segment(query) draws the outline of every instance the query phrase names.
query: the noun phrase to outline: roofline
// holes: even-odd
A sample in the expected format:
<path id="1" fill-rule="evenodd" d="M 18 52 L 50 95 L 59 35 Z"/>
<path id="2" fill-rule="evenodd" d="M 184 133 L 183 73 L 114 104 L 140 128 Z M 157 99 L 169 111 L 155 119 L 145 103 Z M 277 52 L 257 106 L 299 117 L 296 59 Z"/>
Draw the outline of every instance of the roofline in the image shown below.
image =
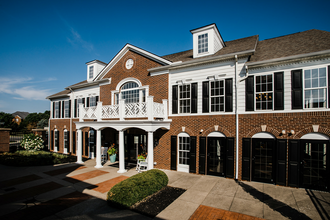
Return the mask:
<path id="1" fill-rule="evenodd" d="M 330 49 L 322 51 L 321 51 L 309 53 L 296 55 L 285 57 L 271 59 L 267 60 L 252 62 L 247 62 L 246 65 L 247 66 L 251 68 L 259 66 L 268 65 L 275 63 L 287 61 L 298 59 L 315 56 L 322 55 L 330 54 Z"/>
<path id="2" fill-rule="evenodd" d="M 65 89 L 70 89 L 68 90 L 82 88 L 96 85 L 109 82 L 109 83 L 111 82 L 111 78 L 104 78 L 106 79 L 97 80 L 99 81 L 94 81 L 83 83 L 76 85 L 66 87 Z"/>
<path id="3" fill-rule="evenodd" d="M 216 34 L 218 34 L 222 44 L 223 44 L 224 47 L 226 47 L 225 41 L 223 39 L 221 34 L 220 33 L 219 29 L 218 29 L 216 24 L 214 23 L 204 26 L 202 26 L 202 27 L 191 30 L 190 31 L 193 35 L 196 31 L 197 33 L 197 30 L 201 31 L 206 30 L 210 28 L 215 28 L 216 32 Z"/>
<path id="4" fill-rule="evenodd" d="M 147 51 L 133 45 L 127 43 L 115 56 L 101 71 L 95 78 L 94 80 L 96 80 L 104 76 L 104 74 L 110 70 L 129 50 L 133 51 L 143 56 L 146 56 L 155 61 L 164 65 L 168 65 L 172 64 L 172 62 L 166 59 Z"/>
<path id="5" fill-rule="evenodd" d="M 235 55 L 239 56 L 246 55 L 252 55 L 255 51 L 253 48 L 252 50 L 248 50 L 239 52 L 222 55 L 221 55 L 210 57 L 194 60 L 187 61 L 185 62 L 176 62 L 169 66 L 156 67 L 154 68 L 148 69 L 149 72 L 153 72 L 160 71 L 168 69 L 178 68 L 182 68 L 188 66 L 195 65 L 201 63 L 220 60 L 231 58 L 235 59 Z"/>
<path id="6" fill-rule="evenodd" d="M 106 65 L 108 64 L 104 62 L 96 59 L 88 62 L 86 62 L 86 66 L 87 65 L 94 63 L 100 63 Z"/>
<path id="7" fill-rule="evenodd" d="M 45 98 L 50 100 L 56 98 L 66 97 L 70 96 L 70 92 L 69 94 L 54 95 L 47 96 L 47 97 Z"/>

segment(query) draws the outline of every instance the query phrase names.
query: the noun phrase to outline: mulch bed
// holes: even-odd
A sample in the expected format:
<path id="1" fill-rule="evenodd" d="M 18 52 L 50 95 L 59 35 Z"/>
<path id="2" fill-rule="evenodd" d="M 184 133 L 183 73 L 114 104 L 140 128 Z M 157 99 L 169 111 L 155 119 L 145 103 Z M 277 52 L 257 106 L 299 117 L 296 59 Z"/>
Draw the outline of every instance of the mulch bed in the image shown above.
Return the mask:
<path id="1" fill-rule="evenodd" d="M 136 204 L 134 204 L 131 208 L 132 210 L 151 217 L 155 217 L 156 216 L 174 201 L 187 190 L 184 189 L 166 186 L 162 189 L 156 193 L 146 198 L 140 202 Z"/>

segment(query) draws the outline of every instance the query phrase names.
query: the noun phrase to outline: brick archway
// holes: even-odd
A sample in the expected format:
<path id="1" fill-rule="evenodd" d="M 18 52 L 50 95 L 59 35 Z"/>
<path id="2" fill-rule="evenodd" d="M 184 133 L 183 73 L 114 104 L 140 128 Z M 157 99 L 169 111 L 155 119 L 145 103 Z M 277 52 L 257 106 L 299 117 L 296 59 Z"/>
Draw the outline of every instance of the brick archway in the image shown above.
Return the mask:
<path id="1" fill-rule="evenodd" d="M 259 126 L 253 129 L 245 136 L 243 134 L 243 137 L 251 138 L 254 135 L 261 132 L 266 132 L 271 134 L 276 137 L 278 137 L 281 132 L 275 129 L 276 128 L 268 127 L 268 125 L 264 131 L 261 126 Z"/>
<path id="2" fill-rule="evenodd" d="M 224 128 L 220 126 L 219 126 L 217 130 L 216 130 L 214 126 L 212 127 L 210 127 L 206 130 L 201 133 L 201 136 L 208 136 L 210 133 L 215 132 L 219 132 L 223 133 L 226 137 L 232 137 L 232 135 L 229 131 Z"/>
<path id="3" fill-rule="evenodd" d="M 307 127 L 299 131 L 294 135 L 293 134 L 293 139 L 299 139 L 306 134 L 311 133 L 320 133 L 326 135 L 330 137 L 330 129 L 323 127 L 319 126 L 317 131 L 314 130 L 313 126 L 308 126 L 310 127 Z"/>
<path id="4" fill-rule="evenodd" d="M 190 136 L 196 136 L 192 134 L 194 134 L 194 132 L 192 130 L 186 127 L 185 126 L 184 132 L 182 128 L 182 127 L 178 129 L 173 132 L 175 133 L 171 134 L 177 136 L 178 134 L 183 132 L 188 134 Z"/>

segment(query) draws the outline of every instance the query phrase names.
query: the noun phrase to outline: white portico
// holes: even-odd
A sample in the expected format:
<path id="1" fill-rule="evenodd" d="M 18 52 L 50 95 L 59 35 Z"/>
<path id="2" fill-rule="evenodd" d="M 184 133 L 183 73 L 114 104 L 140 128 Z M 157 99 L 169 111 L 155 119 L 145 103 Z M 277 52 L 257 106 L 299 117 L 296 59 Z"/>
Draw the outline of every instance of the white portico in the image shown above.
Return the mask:
<path id="1" fill-rule="evenodd" d="M 153 169 L 154 161 L 153 151 L 154 145 L 154 132 L 158 129 L 164 129 L 169 130 L 170 128 L 171 120 L 133 120 L 119 121 L 113 120 L 115 121 L 95 121 L 75 122 L 77 130 L 78 136 L 77 162 L 78 163 L 83 163 L 82 158 L 82 143 L 81 139 L 82 135 L 82 128 L 88 127 L 97 130 L 96 151 L 96 164 L 95 168 L 102 168 L 101 157 L 101 131 L 106 128 L 112 128 L 119 132 L 118 139 L 119 137 L 119 169 L 118 173 L 122 173 L 126 172 L 125 167 L 125 161 L 124 138 L 124 131 L 130 128 L 138 128 L 147 132 L 148 134 L 148 141 L 147 145 L 148 151 L 148 169 Z"/>

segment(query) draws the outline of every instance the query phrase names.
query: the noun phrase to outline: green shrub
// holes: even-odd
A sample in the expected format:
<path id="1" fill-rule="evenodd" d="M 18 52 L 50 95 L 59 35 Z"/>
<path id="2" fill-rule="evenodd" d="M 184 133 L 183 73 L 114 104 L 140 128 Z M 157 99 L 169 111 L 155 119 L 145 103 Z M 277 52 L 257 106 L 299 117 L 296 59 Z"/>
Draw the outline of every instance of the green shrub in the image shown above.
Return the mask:
<path id="1" fill-rule="evenodd" d="M 109 191 L 107 195 L 107 201 L 111 204 L 118 207 L 123 207 L 127 208 L 142 200 L 148 196 L 155 193 L 164 187 L 168 184 L 168 178 L 166 174 L 162 171 L 155 169 L 153 169 L 133 176 L 117 184 L 112 188 Z"/>
<path id="2" fill-rule="evenodd" d="M 40 150 L 44 148 L 43 142 L 44 142 L 40 136 L 39 135 L 31 134 L 25 134 L 23 137 L 22 142 L 21 140 L 21 145 L 24 149 L 29 150 Z"/>

